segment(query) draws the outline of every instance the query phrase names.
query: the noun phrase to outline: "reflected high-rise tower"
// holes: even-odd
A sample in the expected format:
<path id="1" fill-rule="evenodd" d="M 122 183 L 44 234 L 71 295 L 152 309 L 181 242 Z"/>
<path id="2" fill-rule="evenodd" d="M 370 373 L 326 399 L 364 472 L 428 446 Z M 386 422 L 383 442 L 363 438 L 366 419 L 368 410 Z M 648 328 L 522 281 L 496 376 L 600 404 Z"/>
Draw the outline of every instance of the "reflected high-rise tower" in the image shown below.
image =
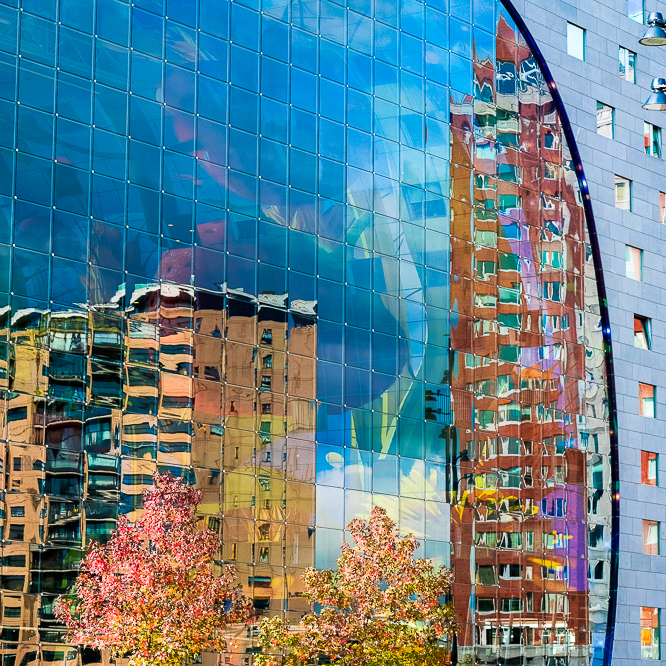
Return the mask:
<path id="1" fill-rule="evenodd" d="M 7 131 L 1 135 L 0 384 L 3 401 L 2 653 L 5 665 L 105 662 L 105 656 L 64 646 L 51 609 L 56 595 L 70 591 L 86 544 L 108 538 L 119 514 L 136 515 L 154 470 L 169 470 L 202 488 L 202 520 L 224 538 L 221 560 L 234 563 L 258 614 L 282 614 L 296 622 L 308 610 L 299 580 L 304 568 L 333 566 L 348 522 L 382 504 L 399 525 L 422 540 L 420 555 L 455 568 L 454 600 L 460 627 L 453 652 L 461 664 L 598 665 L 608 660 L 612 521 L 610 413 L 600 296 L 579 169 L 559 103 L 526 36 L 501 2 L 354 1 L 347 7 L 325 0 L 252 2 L 61 0 L 48 6 L 1 7 L 6 40 L 0 63 L 0 109 Z M 238 633 L 225 656 L 205 656 L 206 663 L 249 664 L 256 645 L 253 628 Z"/>

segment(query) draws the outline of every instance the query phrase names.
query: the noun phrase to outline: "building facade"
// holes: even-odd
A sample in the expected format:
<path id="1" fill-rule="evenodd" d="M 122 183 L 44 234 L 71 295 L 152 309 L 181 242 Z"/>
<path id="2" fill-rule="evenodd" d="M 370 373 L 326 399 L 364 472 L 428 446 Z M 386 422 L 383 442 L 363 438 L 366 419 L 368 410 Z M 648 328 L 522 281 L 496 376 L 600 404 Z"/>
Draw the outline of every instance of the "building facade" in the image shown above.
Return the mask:
<path id="1" fill-rule="evenodd" d="M 664 662 L 665 652 L 660 630 L 666 606 L 665 558 L 660 546 L 666 498 L 663 489 L 664 385 L 663 367 L 664 339 L 663 283 L 665 174 L 661 148 L 661 128 L 666 122 L 662 113 L 642 109 L 653 77 L 662 77 L 666 68 L 666 53 L 660 48 L 643 46 L 637 42 L 646 30 L 641 21 L 650 12 L 666 10 L 664 4 L 648 0 L 611 0 L 607 2 L 555 3 L 553 7 L 531 1 L 515 3 L 549 66 L 571 121 L 590 193 L 609 308 L 618 421 L 619 511 L 617 600 L 612 664 L 628 665 L 643 660 Z"/>
<path id="2" fill-rule="evenodd" d="M 660 275 L 666 199 L 658 115 L 640 109 L 651 76 L 662 75 L 666 54 L 637 44 L 645 8 L 634 0 L 574 4 L 488 0 L 348 0 L 233 0 L 0 0 L 0 305 L 3 479 L 2 496 L 1 649 L 6 666 L 42 663 L 106 663 L 106 656 L 65 646 L 51 607 L 57 595 L 70 591 L 87 542 L 109 538 L 118 514 L 135 515 L 154 471 L 170 470 L 203 489 L 202 521 L 223 536 L 222 560 L 231 562 L 259 614 L 281 613 L 296 622 L 307 609 L 299 583 L 304 568 L 333 566 L 348 522 L 379 505 L 423 543 L 419 554 L 456 569 L 452 596 L 460 625 L 452 648 L 457 663 L 577 666 L 660 660 L 660 611 L 666 604 L 658 534 L 666 500 L 659 485 L 662 418 Z M 236 635 L 226 655 L 204 657 L 211 663 L 249 664 L 257 644 L 252 630 Z"/>

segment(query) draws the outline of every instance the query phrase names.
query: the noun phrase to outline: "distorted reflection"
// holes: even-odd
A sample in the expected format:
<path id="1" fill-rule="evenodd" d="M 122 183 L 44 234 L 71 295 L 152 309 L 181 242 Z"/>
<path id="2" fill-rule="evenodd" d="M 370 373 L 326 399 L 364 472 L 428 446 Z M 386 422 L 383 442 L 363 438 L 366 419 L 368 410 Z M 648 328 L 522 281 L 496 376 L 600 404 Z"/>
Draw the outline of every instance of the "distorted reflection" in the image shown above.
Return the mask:
<path id="1" fill-rule="evenodd" d="M 65 647 L 51 608 L 56 595 L 71 590 L 85 546 L 109 537 L 119 513 L 135 516 L 154 470 L 170 470 L 204 490 L 202 521 L 223 535 L 223 561 L 232 562 L 258 613 L 281 613 L 296 621 L 308 610 L 299 579 L 306 566 L 333 566 L 348 522 L 382 504 L 399 525 L 424 543 L 419 554 L 455 568 L 453 598 L 458 616 L 458 662 L 540 666 L 602 663 L 611 589 L 611 448 L 601 308 L 580 183 L 558 110 L 534 55 L 500 1 L 465 2 L 361 0 L 346 9 L 327 1 L 243 3 L 203 1 L 163 2 L 97 2 L 94 33 L 91 3 L 79 0 L 56 21 L 6 7 L 7 20 L 21 27 L 21 59 L 1 54 L 0 114 L 18 134 L 0 133 L 0 374 L 3 455 L 2 650 L 5 666 L 39 663 L 106 663 L 98 653 Z M 222 661 L 244 666 L 258 647 L 251 627 L 236 634 Z M 658 651 L 658 616 L 642 609 L 643 657 Z M 29 28 L 38 19 L 43 39 Z"/>

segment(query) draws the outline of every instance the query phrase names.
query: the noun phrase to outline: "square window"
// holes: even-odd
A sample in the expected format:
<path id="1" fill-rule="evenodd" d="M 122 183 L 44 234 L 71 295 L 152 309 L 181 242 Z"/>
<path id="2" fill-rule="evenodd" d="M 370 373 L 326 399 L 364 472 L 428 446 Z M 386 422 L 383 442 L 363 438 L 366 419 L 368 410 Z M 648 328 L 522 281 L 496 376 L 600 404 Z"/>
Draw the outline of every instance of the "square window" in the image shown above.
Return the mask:
<path id="1" fill-rule="evenodd" d="M 585 35 L 586 31 L 582 28 L 572 23 L 567 23 L 567 53 L 580 60 L 585 61 Z"/>
<path id="2" fill-rule="evenodd" d="M 659 540 L 660 522 L 649 520 L 643 520 L 643 550 L 644 554 L 659 555 Z"/>
<path id="3" fill-rule="evenodd" d="M 8 532 L 8 540 L 13 541 L 11 540 L 18 541 L 23 541 L 24 537 L 25 525 L 14 525 L 10 524 Z"/>
<path id="4" fill-rule="evenodd" d="M 624 210 L 631 210 L 631 181 L 619 176 L 615 176 L 615 206 Z"/>
<path id="5" fill-rule="evenodd" d="M 523 609 L 523 602 L 522 598 L 518 597 L 512 597 L 508 598 L 501 598 L 501 612 L 506 613 L 521 612 Z"/>
<path id="6" fill-rule="evenodd" d="M 660 158 L 661 156 L 661 128 L 648 122 L 644 122 L 644 146 L 646 154 Z"/>
<path id="7" fill-rule="evenodd" d="M 646 607 L 641 607 L 640 621 L 641 651 L 641 660 L 660 660 L 660 611 L 658 608 Z"/>
<path id="8" fill-rule="evenodd" d="M 642 281 L 642 277 L 643 251 L 637 248 L 627 245 L 625 254 L 626 270 L 626 276 L 631 279 L 639 281 Z"/>
<path id="9" fill-rule="evenodd" d="M 620 46 L 619 49 L 619 76 L 631 83 L 635 83 L 636 81 L 635 73 L 636 69 L 636 53 L 631 51 L 630 50 Z"/>
<path id="10" fill-rule="evenodd" d="M 478 598 L 477 603 L 477 612 L 481 614 L 484 613 L 491 613 L 495 611 L 495 598 Z"/>
<path id="11" fill-rule="evenodd" d="M 642 349 L 651 350 L 651 336 L 650 332 L 651 326 L 651 319 L 637 315 L 634 315 L 634 346 Z"/>
<path id="12" fill-rule="evenodd" d="M 608 138 L 613 139 L 614 137 L 614 108 L 610 106 L 597 101 L 597 133 Z"/>
<path id="13" fill-rule="evenodd" d="M 480 585 L 493 586 L 497 584 L 495 571 L 495 567 L 491 565 L 477 565 L 477 570 L 476 583 Z"/>
<path id="14" fill-rule="evenodd" d="M 645 451 L 641 451 L 641 483 L 645 485 L 658 486 L 658 454 L 656 453 Z"/>
<path id="15" fill-rule="evenodd" d="M 664 223 L 666 219 L 666 192 L 659 192 L 659 223 Z"/>
<path id="16" fill-rule="evenodd" d="M 644 0 L 627 0 L 627 16 L 632 19 L 642 24 L 644 23 Z"/>
<path id="17" fill-rule="evenodd" d="M 656 415 L 655 397 L 656 391 L 656 387 L 653 385 L 643 383 L 639 383 L 639 415 L 654 419 Z"/>

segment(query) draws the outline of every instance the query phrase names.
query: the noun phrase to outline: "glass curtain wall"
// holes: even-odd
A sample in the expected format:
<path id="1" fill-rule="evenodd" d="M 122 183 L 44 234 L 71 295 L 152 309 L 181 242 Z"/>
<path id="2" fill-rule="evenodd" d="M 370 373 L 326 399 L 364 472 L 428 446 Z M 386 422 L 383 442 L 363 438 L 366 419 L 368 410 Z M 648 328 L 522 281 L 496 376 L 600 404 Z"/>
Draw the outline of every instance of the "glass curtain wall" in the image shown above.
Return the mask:
<path id="1" fill-rule="evenodd" d="M 283 613 L 296 622 L 307 610 L 299 576 L 308 566 L 333 566 L 348 522 L 379 505 L 423 543 L 418 554 L 455 568 L 456 656 L 461 663 L 586 664 L 602 659 L 609 597 L 611 508 L 609 419 L 599 295 L 579 181 L 560 115 L 536 59 L 502 3 L 494 0 L 351 0 L 346 6 L 327 0 L 94 0 L 3 0 L 0 4 L 0 359 L 2 477 L 2 651 L 5 666 L 39 663 L 102 663 L 101 655 L 64 646 L 51 607 L 57 595 L 71 590 L 86 543 L 108 539 L 119 513 L 135 517 L 154 470 L 169 470 L 203 489 L 202 520 L 225 540 L 221 559 L 234 564 L 258 614 Z M 231 642 L 223 663 L 249 665 L 257 639 L 243 629 Z"/>

